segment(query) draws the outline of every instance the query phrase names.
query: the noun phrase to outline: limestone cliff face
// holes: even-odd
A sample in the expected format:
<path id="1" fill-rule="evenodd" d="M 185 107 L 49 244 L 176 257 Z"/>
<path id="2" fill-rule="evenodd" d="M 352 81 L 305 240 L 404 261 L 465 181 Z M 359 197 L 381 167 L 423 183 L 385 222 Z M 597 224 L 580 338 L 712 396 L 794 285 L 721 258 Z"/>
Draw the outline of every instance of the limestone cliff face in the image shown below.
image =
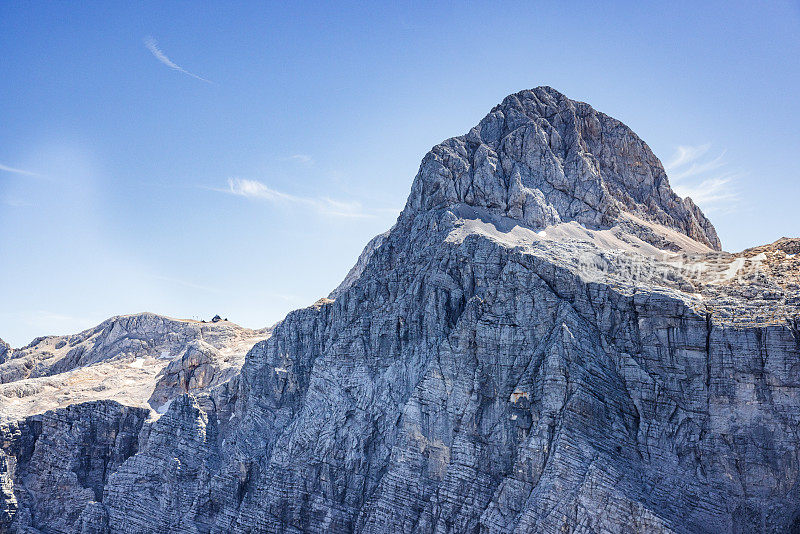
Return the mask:
<path id="1" fill-rule="evenodd" d="M 208 389 L 176 397 L 162 416 L 141 423 L 120 404 L 103 405 L 102 421 L 118 421 L 119 435 L 137 434 L 136 446 L 112 446 L 108 432 L 100 431 L 102 451 L 71 436 L 42 440 L 31 423 L 0 428 L 1 528 L 13 531 L 122 533 L 157 532 L 342 532 L 376 533 L 549 532 L 791 532 L 800 530 L 800 311 L 793 241 L 735 255 L 720 252 L 715 230 L 697 207 L 672 193 L 661 165 L 642 141 L 623 125 L 546 87 L 509 96 L 466 136 L 445 141 L 425 157 L 397 225 L 369 245 L 348 278 L 329 298 L 291 313 L 249 352 L 240 373 Z M 59 464 L 68 486 L 36 484 L 49 465 L 32 459 L 62 446 L 63 441 L 77 464 Z M 207 352 L 192 354 L 163 373 L 175 388 L 205 362 Z M 96 419 L 97 405 L 45 413 L 56 421 Z M 71 493 L 77 494 L 57 524 L 48 521 Z M 107 466 L 102 477 L 82 475 L 84 464 Z"/>
<path id="2" fill-rule="evenodd" d="M 99 525 L 106 526 L 105 512 L 99 503 L 109 476 L 128 458 L 136 452 L 139 433 L 147 416 L 147 410 L 123 406 L 113 401 L 98 401 L 70 406 L 64 409 L 28 417 L 20 421 L 0 426 L 0 470 L 6 482 L 0 495 L 0 525 L 21 528 L 22 524 L 34 526 L 46 532 L 79 532 L 99 517 Z"/>
<path id="3" fill-rule="evenodd" d="M 508 96 L 466 135 L 450 139 L 437 146 L 426 155 L 413 185 L 406 209 L 414 212 L 461 203 L 485 208 L 533 227 L 545 227 L 562 222 L 575 221 L 593 228 L 607 227 L 630 222 L 626 215 L 634 214 L 648 221 L 669 226 L 717 251 L 722 247 L 713 226 L 689 198 L 683 200 L 672 191 L 662 165 L 646 144 L 624 124 L 595 110 L 588 104 L 571 100 L 552 88 L 541 87 Z"/>

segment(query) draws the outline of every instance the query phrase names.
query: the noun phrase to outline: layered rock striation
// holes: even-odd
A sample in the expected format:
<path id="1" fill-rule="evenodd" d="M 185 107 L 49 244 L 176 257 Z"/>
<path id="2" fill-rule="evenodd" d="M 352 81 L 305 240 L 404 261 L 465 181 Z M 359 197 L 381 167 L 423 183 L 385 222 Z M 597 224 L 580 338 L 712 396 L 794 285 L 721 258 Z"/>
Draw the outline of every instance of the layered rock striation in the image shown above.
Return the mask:
<path id="1" fill-rule="evenodd" d="M 546 87 L 511 95 L 467 134 L 438 145 L 424 158 L 406 206 L 393 229 L 369 243 L 354 269 L 330 298 L 291 313 L 250 350 L 240 371 L 217 382 L 198 371 L 212 352 L 195 342 L 160 375 L 175 396 L 157 419 L 111 401 L 67 407 L 0 427 L 0 530 L 26 532 L 341 532 L 497 533 L 514 532 L 792 532 L 800 530 L 800 312 L 791 243 L 734 255 L 723 253 L 712 225 L 692 202 L 672 193 L 664 169 L 646 145 L 621 123 Z M 76 497 L 64 503 L 64 489 L 44 481 L 55 472 Z M 209 386 L 183 395 L 193 381 Z M 71 422 L 78 428 L 67 436 L 60 429 Z M 99 440 L 83 440 L 86 427 Z"/>

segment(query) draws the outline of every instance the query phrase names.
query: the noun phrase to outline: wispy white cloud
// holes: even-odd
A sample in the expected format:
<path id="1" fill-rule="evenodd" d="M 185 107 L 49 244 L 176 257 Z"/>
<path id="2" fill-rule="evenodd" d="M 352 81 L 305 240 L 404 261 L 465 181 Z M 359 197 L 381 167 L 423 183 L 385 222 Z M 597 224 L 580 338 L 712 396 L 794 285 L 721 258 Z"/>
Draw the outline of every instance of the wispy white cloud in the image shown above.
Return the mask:
<path id="1" fill-rule="evenodd" d="M 323 215 L 348 218 L 366 218 L 374 216 L 365 210 L 358 201 L 340 201 L 325 197 L 306 197 L 293 195 L 276 190 L 258 181 L 238 178 L 228 178 L 228 188 L 220 191 L 239 196 L 267 201 L 275 204 L 303 206 Z"/>
<path id="2" fill-rule="evenodd" d="M 0 164 L 0 171 L 23 175 L 34 176 L 38 176 L 38 174 L 34 172 L 26 170 L 8 166 Z"/>
<path id="3" fill-rule="evenodd" d="M 703 144 L 705 145 L 692 146 L 682 145 L 677 147 L 674 155 L 671 161 L 665 165 L 666 170 L 669 171 L 675 168 L 683 166 L 696 160 L 709 151 L 711 144 Z"/>
<path id="4" fill-rule="evenodd" d="M 175 63 L 159 48 L 156 40 L 153 37 L 149 36 L 144 39 L 144 44 L 146 47 L 153 55 L 157 59 L 163 64 L 172 69 L 207 83 L 214 83 L 183 68 Z"/>
<path id="5" fill-rule="evenodd" d="M 675 182 L 687 178 L 698 176 L 720 168 L 725 165 L 724 159 L 725 153 L 724 151 L 717 156 L 710 159 L 706 156 L 710 148 L 709 144 L 697 146 L 680 146 L 676 148 L 676 153 L 671 162 L 667 164 L 666 169 L 671 180 Z"/>
<path id="6" fill-rule="evenodd" d="M 676 188 L 681 196 L 689 196 L 697 204 L 701 206 L 705 205 L 718 204 L 724 202 L 729 203 L 738 201 L 738 195 L 732 188 L 732 182 L 737 175 L 731 174 L 727 174 L 711 178 L 705 179 L 695 185 L 678 185 Z"/>
<path id="7" fill-rule="evenodd" d="M 33 205 L 28 202 L 21 200 L 17 198 L 3 198 L 1 203 L 10 207 L 29 207 Z"/>
<path id="8" fill-rule="evenodd" d="M 307 165 L 311 165 L 315 162 L 312 156 L 305 154 L 301 154 L 299 153 L 291 155 L 288 159 Z"/>
<path id="9" fill-rule="evenodd" d="M 733 208 L 739 200 L 735 182 L 740 177 L 740 173 L 727 169 L 724 151 L 715 156 L 710 154 L 711 144 L 705 144 L 696 146 L 685 145 L 677 147 L 674 156 L 665 167 L 674 190 L 682 197 L 689 196 L 697 204 L 706 211 L 715 211 Z"/>

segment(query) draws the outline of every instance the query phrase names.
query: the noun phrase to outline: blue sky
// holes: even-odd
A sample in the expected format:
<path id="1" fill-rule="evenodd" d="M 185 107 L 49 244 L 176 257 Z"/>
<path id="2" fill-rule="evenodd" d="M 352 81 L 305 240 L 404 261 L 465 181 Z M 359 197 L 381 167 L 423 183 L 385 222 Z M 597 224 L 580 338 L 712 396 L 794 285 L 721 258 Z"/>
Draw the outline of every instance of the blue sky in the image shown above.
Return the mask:
<path id="1" fill-rule="evenodd" d="M 4 2 L 0 4 L 0 280 L 0 337 L 18 347 L 36 336 L 77 332 L 112 315 L 148 311 L 179 317 L 208 318 L 218 313 L 246 326 L 262 327 L 328 293 L 344 276 L 369 238 L 391 226 L 403 205 L 422 156 L 440 140 L 466 132 L 508 93 L 547 84 L 629 124 L 662 159 L 678 192 L 691 194 L 715 223 L 726 250 L 738 250 L 800 233 L 800 178 L 796 162 L 800 146 L 800 99 L 800 9 L 797 2 L 641 3 L 464 3 L 308 4 L 142 2 L 130 3 Z"/>

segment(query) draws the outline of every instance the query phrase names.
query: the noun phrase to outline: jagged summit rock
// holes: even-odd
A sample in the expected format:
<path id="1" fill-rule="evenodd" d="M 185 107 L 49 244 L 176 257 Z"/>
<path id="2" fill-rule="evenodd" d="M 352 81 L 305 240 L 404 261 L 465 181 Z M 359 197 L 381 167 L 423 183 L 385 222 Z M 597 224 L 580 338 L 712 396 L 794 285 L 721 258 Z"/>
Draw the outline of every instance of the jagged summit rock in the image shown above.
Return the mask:
<path id="1" fill-rule="evenodd" d="M 19 409 L 17 418 L 0 421 L 0 530 L 14 532 L 150 533 L 510 533 L 720 533 L 800 531 L 800 307 L 796 242 L 789 240 L 736 254 L 721 253 L 713 227 L 692 203 L 673 195 L 661 166 L 643 142 L 620 123 L 545 87 L 509 96 L 472 131 L 436 146 L 424 159 L 404 211 L 390 230 L 371 241 L 341 285 L 328 297 L 289 314 L 248 351 L 240 372 L 216 368 L 224 351 L 212 342 L 212 330 L 232 327 L 225 322 L 189 326 L 147 316 L 77 336 L 74 357 L 64 358 L 70 338 L 39 340 L 29 355 L 38 375 L 6 383 L 22 398 L 49 380 L 127 360 L 119 348 L 150 350 L 175 342 L 172 360 L 149 379 L 159 417 L 115 391 L 83 396 L 84 376 L 69 382 L 79 393 L 59 390 L 57 409 L 41 413 Z"/>
<path id="2" fill-rule="evenodd" d="M 714 227 L 689 198 L 681 199 L 671 190 L 664 167 L 647 145 L 623 123 L 595 110 L 588 104 L 571 100 L 551 87 L 539 87 L 508 96 L 465 135 L 449 139 L 433 148 L 425 157 L 413 185 L 404 215 L 411 216 L 417 211 L 454 206 L 460 203 L 483 208 L 533 227 L 542 228 L 564 222 L 575 221 L 591 228 L 606 228 L 622 225 L 645 240 L 661 244 L 646 223 L 655 223 L 675 230 L 715 250 L 722 248 Z"/>

